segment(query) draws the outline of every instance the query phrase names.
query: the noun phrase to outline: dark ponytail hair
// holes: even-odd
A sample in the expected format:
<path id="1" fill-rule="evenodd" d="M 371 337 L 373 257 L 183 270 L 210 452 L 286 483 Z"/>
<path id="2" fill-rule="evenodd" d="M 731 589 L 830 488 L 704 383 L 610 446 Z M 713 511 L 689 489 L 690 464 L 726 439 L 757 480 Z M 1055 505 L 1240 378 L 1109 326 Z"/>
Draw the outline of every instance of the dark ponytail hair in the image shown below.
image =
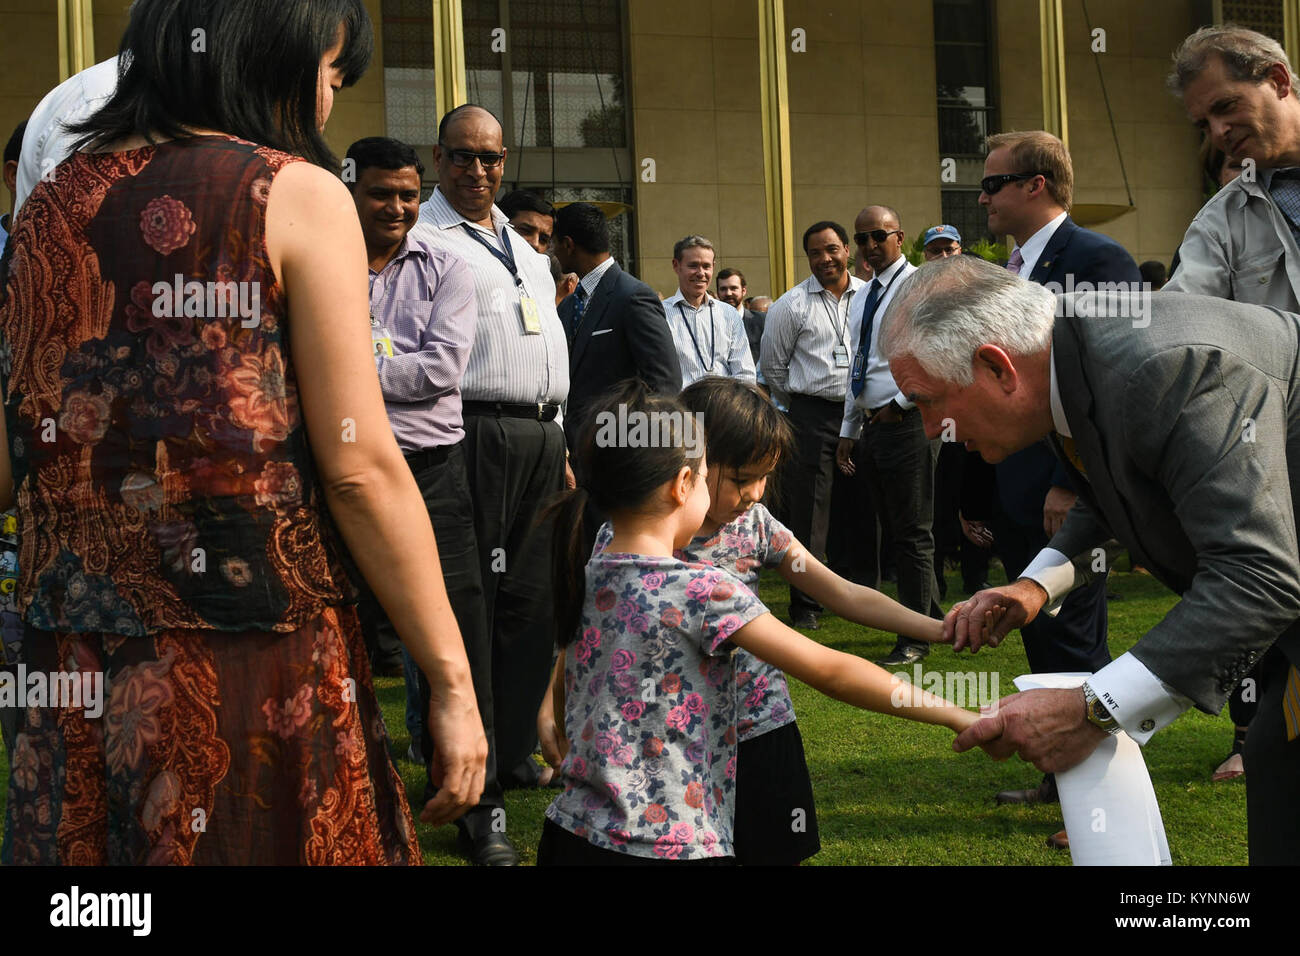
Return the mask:
<path id="1" fill-rule="evenodd" d="M 693 413 L 699 414 L 706 430 L 707 456 L 710 468 L 744 469 L 752 465 L 771 462 L 777 470 L 765 496 L 767 502 L 780 501 L 780 466 L 792 458 L 794 446 L 794 433 L 786 418 L 756 386 L 733 378 L 710 376 L 695 381 L 681 393 L 681 402 Z"/>
<path id="2" fill-rule="evenodd" d="M 586 593 L 585 566 L 590 556 L 582 521 L 589 502 L 602 516 L 631 511 L 643 505 L 654 491 L 673 479 L 684 466 L 697 473 L 704 454 L 704 436 L 698 433 L 697 420 L 677 397 L 651 393 L 640 380 L 627 380 L 615 386 L 593 404 L 581 428 L 579 443 L 571 458 L 579 487 L 562 495 L 550 508 L 547 516 L 554 519 L 553 555 L 558 585 L 555 606 L 558 645 L 565 648 L 572 640 L 579 626 Z M 664 425 L 656 431 L 657 447 L 610 439 L 610 426 L 636 419 Z"/>

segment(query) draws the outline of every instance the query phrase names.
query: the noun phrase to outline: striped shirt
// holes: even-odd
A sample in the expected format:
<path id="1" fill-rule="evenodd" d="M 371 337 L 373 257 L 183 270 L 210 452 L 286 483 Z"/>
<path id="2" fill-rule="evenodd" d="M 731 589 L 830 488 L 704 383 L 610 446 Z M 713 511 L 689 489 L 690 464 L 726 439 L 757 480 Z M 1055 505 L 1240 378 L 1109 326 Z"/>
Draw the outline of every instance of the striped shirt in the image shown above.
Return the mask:
<path id="1" fill-rule="evenodd" d="M 823 287 L 815 276 L 810 276 L 783 295 L 768 310 L 762 339 L 761 367 L 770 389 L 785 399 L 793 393 L 822 399 L 843 402 L 847 391 L 851 360 L 856 346 L 849 338 L 849 315 L 853 298 L 866 283 L 850 274 L 848 289 L 838 298 Z"/>
<path id="2" fill-rule="evenodd" d="M 464 259 L 472 272 L 477 312 L 476 336 L 461 386 L 462 400 L 524 404 L 564 402 L 569 390 L 568 352 L 565 331 L 554 306 L 555 286 L 547 257 L 538 253 L 508 226 L 507 217 L 494 205 L 491 212 L 494 233 L 458 214 L 436 186 L 431 198 L 420 206 L 419 218 L 410 235 L 436 249 L 447 249 Z M 542 333 L 533 335 L 524 330 L 520 293 L 508 268 L 467 230 L 473 230 L 500 252 L 503 232 L 513 254 L 525 294 L 533 299 L 540 317 Z"/>
<path id="3" fill-rule="evenodd" d="M 681 367 L 683 388 L 704 377 L 714 375 L 737 378 L 750 383 L 756 383 L 755 369 L 743 323 L 739 313 L 731 306 L 707 295 L 699 308 L 690 307 L 679 290 L 675 295 L 663 301 L 666 318 L 672 332 Z"/>
<path id="4" fill-rule="evenodd" d="M 616 263 L 612 256 L 607 258 L 593 268 L 580 280 L 579 284 L 589 302 L 605 273 Z"/>
<path id="5" fill-rule="evenodd" d="M 475 338 L 476 313 L 473 279 L 465 262 L 449 250 L 432 248 L 407 234 L 394 257 L 380 272 L 370 271 L 370 303 L 372 338 L 391 342 L 392 356 L 376 351 L 377 370 L 391 427 L 404 454 L 458 443 L 464 437 L 460 385 Z"/>

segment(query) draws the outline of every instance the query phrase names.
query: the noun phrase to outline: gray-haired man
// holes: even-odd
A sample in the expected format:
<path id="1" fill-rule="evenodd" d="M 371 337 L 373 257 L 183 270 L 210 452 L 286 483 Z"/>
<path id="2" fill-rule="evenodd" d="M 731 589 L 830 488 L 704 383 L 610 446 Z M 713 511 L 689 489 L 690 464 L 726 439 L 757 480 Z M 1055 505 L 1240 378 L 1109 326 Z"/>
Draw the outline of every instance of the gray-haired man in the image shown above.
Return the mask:
<path id="1" fill-rule="evenodd" d="M 1221 189 L 1192 221 L 1179 251 L 1180 265 L 1164 290 L 1205 294 L 1300 312 L 1300 99 L 1297 95 L 1297 78 L 1281 45 L 1267 36 L 1239 27 L 1207 27 L 1189 36 L 1175 54 L 1169 87 L 1181 96 L 1190 118 L 1231 161 L 1246 162 L 1241 176 Z"/>
<path id="2" fill-rule="evenodd" d="M 1129 651 L 1090 677 L 1080 690 L 1037 690 L 1014 695 L 955 740 L 958 751 L 980 744 L 999 760 L 1016 753 L 1046 772 L 1076 766 L 1110 733 L 1123 729 L 1141 744 L 1191 706 L 1215 714 L 1256 660 L 1260 662 L 1259 710 L 1247 741 L 1249 846 L 1252 864 L 1300 863 L 1300 577 L 1296 519 L 1300 485 L 1300 325 L 1293 314 L 1200 296 L 1078 293 L 1058 297 L 986 262 L 959 257 L 927 265 L 905 283 L 886 316 L 882 346 L 901 390 L 921 408 L 928 435 L 939 435 L 948 419 L 957 439 L 992 463 L 1045 438 L 1077 476 L 1080 496 L 1058 532 L 1022 578 L 1004 587 L 981 591 L 944 621 L 955 648 L 979 649 L 978 625 L 995 605 L 1008 609 L 987 643 L 993 644 L 1090 577 L 1095 560 L 1114 538 L 1183 599 Z"/>

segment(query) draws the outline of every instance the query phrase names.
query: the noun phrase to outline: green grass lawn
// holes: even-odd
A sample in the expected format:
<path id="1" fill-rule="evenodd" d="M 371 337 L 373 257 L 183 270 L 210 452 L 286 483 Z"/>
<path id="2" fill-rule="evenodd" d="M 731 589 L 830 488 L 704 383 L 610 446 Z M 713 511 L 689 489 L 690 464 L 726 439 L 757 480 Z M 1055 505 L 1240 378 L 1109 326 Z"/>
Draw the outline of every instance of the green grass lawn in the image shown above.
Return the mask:
<path id="1" fill-rule="evenodd" d="M 863 711 L 830 699 L 791 679 L 791 690 L 813 780 L 823 849 L 811 864 L 996 864 L 1069 865 L 1068 853 L 1049 849 L 1043 841 L 1062 823 L 1058 807 L 996 807 L 992 797 L 997 790 L 1035 786 L 1042 775 L 1016 758 L 998 764 L 979 751 L 960 755 L 951 752 L 951 731 Z M 1210 773 L 1231 747 L 1232 729 L 1226 713 L 1216 718 L 1192 711 L 1155 736 L 1144 752 L 1160 804 L 1175 865 L 1244 865 L 1247 861 L 1244 779 L 1210 784 Z M 1126 650 L 1170 609 L 1176 598 L 1149 576 L 1115 572 L 1110 585 L 1120 598 L 1110 602 L 1110 648 L 1115 657 Z M 994 651 L 956 657 L 948 647 L 937 647 L 925 661 L 925 670 L 997 673 L 1000 694 L 1014 693 L 1013 678 L 1029 670 L 1020 640 L 1014 635 Z M 534 862 L 545 809 L 555 791 L 508 791 L 507 828 L 527 864 Z M 827 616 L 814 636 L 828 646 L 871 659 L 884 656 L 894 644 L 892 636 Z M 404 691 L 400 679 L 378 679 L 378 691 L 395 753 L 405 754 Z M 417 825 L 426 864 L 464 865 L 455 848 L 455 828 Z M 760 597 L 784 620 L 789 595 L 782 580 L 768 573 L 761 582 Z M 396 761 L 416 810 L 423 788 L 423 770 L 403 759 Z M 948 575 L 950 602 L 963 598 L 958 578 Z M 0 753 L 0 786 L 7 785 L 8 767 Z"/>

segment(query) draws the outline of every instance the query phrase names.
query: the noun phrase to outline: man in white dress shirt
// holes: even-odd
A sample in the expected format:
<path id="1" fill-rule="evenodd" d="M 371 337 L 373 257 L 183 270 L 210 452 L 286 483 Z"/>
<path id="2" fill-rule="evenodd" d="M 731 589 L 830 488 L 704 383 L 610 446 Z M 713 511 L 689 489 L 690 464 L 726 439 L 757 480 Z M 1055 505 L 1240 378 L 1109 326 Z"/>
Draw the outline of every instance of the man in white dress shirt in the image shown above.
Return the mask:
<path id="1" fill-rule="evenodd" d="M 477 665 L 490 667 L 493 704 L 489 741 L 499 778 L 506 781 L 520 768 L 536 767 L 530 756 L 536 737 L 535 717 L 547 687 L 554 644 L 549 525 L 536 526 L 542 511 L 565 481 L 565 439 L 557 414 L 570 389 L 566 334 L 556 311 L 549 261 L 512 230 L 494 201 L 506 163 L 500 124 L 490 111 L 468 104 L 450 111 L 441 121 L 434 156 L 440 182 L 423 205 L 410 237 L 456 253 L 473 272 L 477 315 L 475 339 L 461 387 L 465 435 L 464 444 L 493 653 L 490 660 Z M 517 864 L 518 855 L 495 821 L 466 815 L 461 846 L 475 863 Z"/>
<path id="2" fill-rule="evenodd" d="M 934 564 L 933 520 L 934 474 L 940 442 L 927 439 L 919 411 L 898 389 L 886 358 L 879 351 L 880 320 L 902 280 L 916 270 L 901 252 L 905 238 L 896 209 L 876 204 L 863 209 L 856 218 L 854 240 L 875 277 L 854 299 L 850 311 L 850 339 L 853 351 L 837 452 L 839 469 L 847 475 L 855 475 L 861 463 L 877 513 L 891 529 L 900 603 L 920 613 L 940 618 Z M 899 636 L 892 652 L 879 662 L 883 667 L 919 662 L 928 652 L 930 645 Z M 865 437 L 861 462 L 854 462 L 854 446 L 860 436 Z"/>
<path id="3" fill-rule="evenodd" d="M 709 295 L 715 262 L 715 251 L 711 242 L 702 236 L 692 235 L 679 240 L 674 247 L 672 265 L 680 283 L 677 293 L 663 301 L 665 315 L 673 334 L 681 366 L 683 388 L 708 375 L 731 376 L 754 384 L 757 379 L 742 318 L 735 308 Z"/>
<path id="4" fill-rule="evenodd" d="M 788 524 L 794 535 L 822 559 L 842 538 L 830 529 L 841 523 L 846 498 L 854 493 L 852 478 L 836 469 L 836 455 L 853 350 L 849 332 L 851 303 L 866 283 L 849 274 L 849 235 L 840 223 L 821 220 L 804 232 L 803 245 L 812 274 L 778 299 L 768 311 L 761 344 L 761 370 L 776 401 L 789 409 L 788 415 L 796 437 L 796 454 L 783 473 Z M 791 585 L 790 618 L 795 627 L 817 629 L 821 605 Z M 838 570 L 846 564 L 843 554 L 834 553 L 829 563 Z M 861 548 L 861 539 L 851 543 Z"/>

